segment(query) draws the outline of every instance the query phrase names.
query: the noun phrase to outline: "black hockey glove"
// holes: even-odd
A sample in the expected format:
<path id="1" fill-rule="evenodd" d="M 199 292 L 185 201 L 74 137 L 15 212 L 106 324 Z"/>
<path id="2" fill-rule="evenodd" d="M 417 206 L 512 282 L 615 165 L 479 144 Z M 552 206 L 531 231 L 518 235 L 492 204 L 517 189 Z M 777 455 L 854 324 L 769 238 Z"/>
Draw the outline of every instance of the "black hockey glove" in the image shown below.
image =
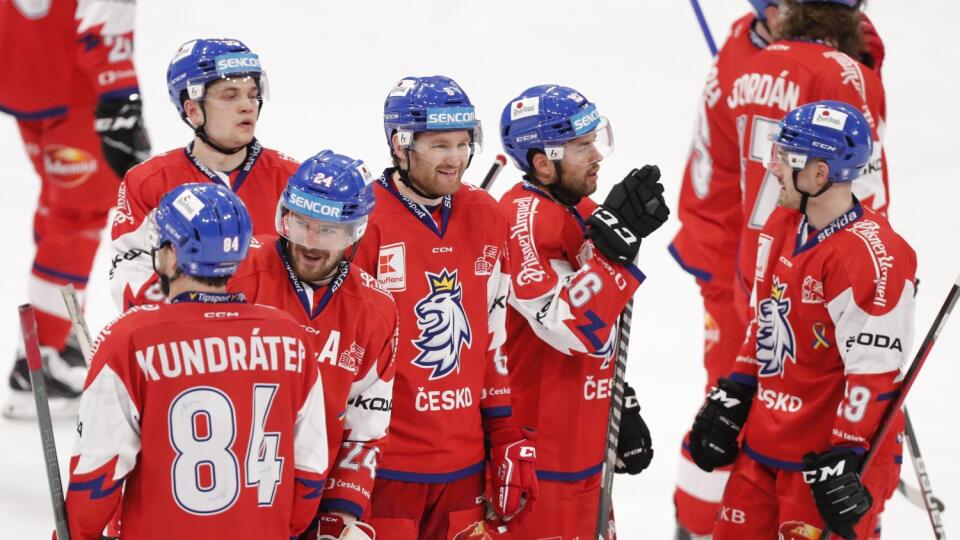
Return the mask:
<path id="1" fill-rule="evenodd" d="M 660 173 L 659 168 L 654 165 L 647 165 L 640 169 L 634 169 L 620 182 L 614 185 L 603 204 L 596 209 L 587 221 L 588 228 L 585 237 L 592 239 L 596 247 L 607 257 L 624 264 L 632 262 L 636 257 L 641 241 L 665 222 L 670 213 L 662 194 L 665 188 L 659 183 Z"/>
<path id="2" fill-rule="evenodd" d="M 99 103 L 95 111 L 95 129 L 101 141 L 102 150 L 107 162 L 121 180 L 128 170 L 149 157 L 151 147 L 142 116 L 142 103 L 139 95 L 134 94 L 127 98 L 116 100 L 104 100 Z"/>
<path id="3" fill-rule="evenodd" d="M 624 403 L 622 411 L 617 450 L 617 456 L 615 468 L 616 473 L 638 474 L 649 466 L 654 454 L 650 432 L 640 414 L 640 407 L 634 390 L 624 382 Z"/>
<path id="4" fill-rule="evenodd" d="M 859 456 L 850 450 L 838 449 L 817 454 L 812 451 L 804 456 L 804 481 L 809 485 L 819 513 L 831 531 L 846 539 L 855 538 L 854 527 L 869 510 L 873 502 L 870 492 L 862 483 L 859 474 Z"/>
<path id="5" fill-rule="evenodd" d="M 690 452 L 694 461 L 703 471 L 711 472 L 714 468 L 733 464 L 738 453 L 738 437 L 748 415 L 755 390 L 722 377 L 711 390 L 697 415 L 690 433 Z"/>

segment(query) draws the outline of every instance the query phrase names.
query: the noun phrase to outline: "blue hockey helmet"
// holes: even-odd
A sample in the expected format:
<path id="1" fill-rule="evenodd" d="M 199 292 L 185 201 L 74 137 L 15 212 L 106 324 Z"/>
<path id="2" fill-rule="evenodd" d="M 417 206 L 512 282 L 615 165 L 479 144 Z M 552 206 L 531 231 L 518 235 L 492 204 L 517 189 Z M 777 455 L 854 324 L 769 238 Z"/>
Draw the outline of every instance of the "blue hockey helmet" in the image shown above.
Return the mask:
<path id="1" fill-rule="evenodd" d="M 208 84 L 223 79 L 252 77 L 256 82 L 260 90 L 260 102 L 269 95 L 266 75 L 261 66 L 259 57 L 240 41 L 233 39 L 195 39 L 181 45 L 168 67 L 167 74 L 168 95 L 183 119 L 187 120 L 183 104 L 184 99 L 202 100 Z"/>
<path id="2" fill-rule="evenodd" d="M 861 112 L 849 104 L 837 101 L 824 100 L 803 105 L 790 111 L 780 122 L 776 132 L 770 137 L 773 144 L 771 160 L 786 159 L 791 168 L 798 170 L 803 168 L 809 159 L 814 158 L 824 160 L 829 168 L 829 180 L 834 183 L 850 182 L 861 176 L 861 170 L 869 163 L 873 150 L 872 131 L 867 120 Z"/>
<path id="3" fill-rule="evenodd" d="M 579 92 L 571 88 L 557 85 L 542 85 L 529 88 L 507 104 L 502 113 L 500 123 L 501 136 L 504 149 L 519 169 L 526 171 L 532 170 L 532 165 L 528 160 L 530 149 L 544 152 L 549 159 L 559 161 L 566 157 L 577 160 L 578 156 L 587 162 L 597 161 L 612 153 L 614 146 L 613 133 L 608 120 L 599 114 L 597 107 Z M 595 141 L 582 147 L 566 150 L 567 143 L 591 133 L 596 133 Z"/>
<path id="4" fill-rule="evenodd" d="M 464 90 L 451 78 L 440 75 L 423 77 L 404 77 L 391 89 L 384 103 L 384 129 L 388 145 L 393 155 L 392 137 L 394 133 L 398 134 L 400 146 L 408 148 L 413 145 L 415 132 L 465 130 L 471 134 L 471 156 L 481 151 L 483 139 L 481 122 L 476 118 L 474 107 Z"/>
<path id="5" fill-rule="evenodd" d="M 244 204 L 231 190 L 220 184 L 208 183 L 191 183 L 177 186 L 164 195 L 151 217 L 147 231 L 148 244 L 155 250 L 168 243 L 173 247 L 177 258 L 177 268 L 187 275 L 199 277 L 226 277 L 232 275 L 246 255 L 252 235 L 251 219 Z"/>
<path id="6" fill-rule="evenodd" d="M 367 220 L 374 207 L 373 176 L 363 162 L 328 150 L 324 150 L 302 163 L 295 173 L 290 177 L 278 203 L 276 218 L 276 229 L 279 234 L 291 242 L 308 248 L 332 251 L 342 250 L 359 240 L 365 231 Z"/>
<path id="7" fill-rule="evenodd" d="M 751 4 L 757 13 L 758 19 L 765 20 L 765 8 L 773 6 L 778 6 L 780 0 L 749 0 Z"/>

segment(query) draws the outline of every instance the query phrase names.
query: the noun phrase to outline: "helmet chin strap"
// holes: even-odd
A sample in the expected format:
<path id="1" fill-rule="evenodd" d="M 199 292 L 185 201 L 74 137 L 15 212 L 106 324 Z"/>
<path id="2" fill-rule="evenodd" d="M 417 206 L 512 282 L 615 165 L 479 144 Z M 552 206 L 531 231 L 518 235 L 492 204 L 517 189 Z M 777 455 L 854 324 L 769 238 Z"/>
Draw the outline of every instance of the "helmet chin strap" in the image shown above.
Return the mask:
<path id="1" fill-rule="evenodd" d="M 417 187 L 409 176 L 408 171 L 398 164 L 397 169 L 400 179 L 404 186 L 405 186 L 420 197 L 428 199 L 437 199 L 443 196 L 442 195 L 432 194 L 425 192 Z M 409 169 L 410 157 L 409 149 L 405 149 L 407 165 Z"/>
<path id="2" fill-rule="evenodd" d="M 800 211 L 801 213 L 805 214 L 809 197 L 810 198 L 814 198 L 821 195 L 834 184 L 833 182 L 828 180 L 821 189 L 820 189 L 815 193 L 811 194 L 801 190 L 798 186 L 798 182 L 799 170 L 793 169 L 792 172 L 792 180 L 794 188 L 797 192 L 801 194 Z"/>

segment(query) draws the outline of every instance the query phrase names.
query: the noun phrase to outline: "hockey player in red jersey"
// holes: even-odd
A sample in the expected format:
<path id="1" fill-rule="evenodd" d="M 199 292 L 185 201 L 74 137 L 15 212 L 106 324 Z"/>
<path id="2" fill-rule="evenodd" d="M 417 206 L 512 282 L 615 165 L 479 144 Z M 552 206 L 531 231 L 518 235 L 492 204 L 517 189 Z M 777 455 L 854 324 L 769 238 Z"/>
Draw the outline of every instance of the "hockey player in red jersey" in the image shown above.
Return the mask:
<path id="1" fill-rule="evenodd" d="M 755 259 L 756 235 L 776 199 L 776 184 L 759 163 L 768 147 L 769 128 L 786 112 L 774 95 L 779 83 L 781 96 L 788 91 L 798 91 L 797 101 L 786 100 L 785 108 L 811 100 L 831 97 L 850 100 L 863 79 L 881 97 L 870 102 L 874 110 L 883 111 L 882 92 L 878 78 L 869 73 L 854 78 L 840 73 L 838 46 L 879 73 L 884 55 L 883 44 L 867 17 L 844 6 L 818 6 L 816 2 L 800 2 L 786 20 L 781 17 L 780 3 L 774 0 L 752 0 L 756 10 L 733 24 L 730 37 L 718 54 L 705 86 L 697 128 L 683 179 L 678 209 L 682 225 L 669 250 L 682 268 L 696 277 L 704 303 L 704 362 L 708 385 L 730 370 L 745 331 L 749 270 Z M 706 473 L 693 464 L 684 441 L 674 498 L 680 535 L 706 535 L 711 530 L 729 471 L 729 466 Z M 885 209 L 886 196 L 868 197 L 879 183 L 878 171 L 863 181 L 865 204 L 877 203 L 876 209 Z M 785 52 L 786 47 L 809 47 L 805 40 L 818 40 L 831 45 L 812 46 L 816 56 L 827 54 L 814 69 L 809 56 Z M 756 76 L 743 76 L 745 66 L 761 58 L 770 59 Z M 848 42 L 862 34 L 863 47 L 851 47 Z M 766 92 L 765 106 L 758 106 L 755 97 Z M 741 185 L 741 164 L 745 167 L 747 182 Z M 738 141 L 750 142 L 741 155 Z M 740 140 L 738 129 L 751 134 Z M 769 42 L 778 42 L 769 50 L 762 50 Z M 845 67 L 856 63 L 845 57 Z M 743 96 L 752 103 L 739 103 Z M 832 12 L 842 12 L 842 17 L 834 17 Z"/>
<path id="2" fill-rule="evenodd" d="M 380 287 L 375 278 L 350 263 L 356 246 L 367 225 L 368 216 L 374 207 L 373 178 L 363 162 L 326 150 L 305 161 L 289 181 L 279 203 L 276 218 L 277 235 L 256 237 L 247 258 L 231 281 L 228 289 L 244 293 L 249 301 L 284 310 L 309 329 L 319 355 L 319 366 L 323 381 L 332 468 L 320 502 L 319 531 L 321 538 L 373 539 L 374 535 L 367 524 L 357 521 L 367 509 L 390 418 L 397 328 L 397 309 L 389 293 Z M 304 538 L 317 539 L 316 525 L 304 533 Z"/>
<path id="3" fill-rule="evenodd" d="M 799 209 L 776 208 L 760 235 L 751 306 L 753 314 L 746 339 L 730 375 L 719 378 L 699 413 L 691 431 L 690 446 L 695 462 L 706 470 L 731 463 L 735 464 L 723 496 L 722 507 L 713 538 L 818 538 L 827 527 L 842 538 L 869 538 L 885 500 L 895 490 L 899 473 L 900 436 L 894 432 L 875 449 L 870 447 L 880 420 L 899 387 L 900 371 L 913 342 L 916 257 L 910 245 L 894 232 L 884 217 L 860 203 L 851 186 L 874 155 L 870 122 L 856 107 L 838 101 L 818 101 L 790 111 L 773 134 L 769 167 L 780 188 L 779 201 L 788 205 L 793 191 L 799 194 Z M 860 479 L 859 461 L 866 451 L 879 452 L 874 466 Z"/>
<path id="4" fill-rule="evenodd" d="M 511 380 L 515 416 L 520 424 L 537 430 L 539 496 L 537 504 L 523 524 L 509 531 L 508 538 L 590 538 L 595 534 L 617 333 L 617 318 L 644 278 L 635 264 L 641 240 L 660 226 L 670 213 L 663 199 L 658 167 L 650 166 L 635 170 L 613 188 L 600 207 L 588 197 L 596 191 L 600 163 L 613 149 L 612 128 L 594 104 L 573 88 L 555 85 L 532 86 L 507 104 L 501 116 L 500 131 L 504 147 L 525 179 L 511 188 L 499 202 L 508 221 L 512 287 L 507 316 L 507 339 L 503 348 Z M 649 431 L 641 418 L 634 391 L 627 386 L 625 407 L 621 422 L 617 472 L 638 473 L 648 466 L 653 455 Z"/>
<path id="5" fill-rule="evenodd" d="M 309 335 L 289 315 L 272 308 L 247 304 L 242 294 L 226 293 L 226 283 L 246 254 L 251 236 L 250 218 L 241 200 L 223 185 L 206 183 L 180 185 L 162 198 L 148 222 L 148 247 L 170 305 L 144 305 L 128 311 L 104 329 L 94 346 L 92 363 L 82 398 L 66 503 L 71 537 L 76 540 L 100 539 L 100 533 L 120 502 L 123 508 L 122 538 L 240 538 L 287 539 L 303 530 L 314 516 L 329 462 L 323 392 Z"/>
<path id="6" fill-rule="evenodd" d="M 708 384 L 729 370 L 729 364 L 741 344 L 746 325 L 735 309 L 733 289 L 741 221 L 740 165 L 736 150 L 736 124 L 729 116 L 724 99 L 724 89 L 731 88 L 734 75 L 748 60 L 773 40 L 779 20 L 777 0 L 754 0 L 756 10 L 732 23 L 729 37 L 716 56 L 702 94 L 696 129 L 684 173 L 678 207 L 681 227 L 668 249 L 681 267 L 695 277 L 703 299 L 704 315 L 704 365 Z M 708 473 L 694 466 L 685 440 L 682 449 L 674 497 L 679 538 L 707 535 L 711 532 L 730 467 Z"/>
<path id="7" fill-rule="evenodd" d="M 258 56 L 240 41 L 231 39 L 196 39 L 181 45 L 168 67 L 167 82 L 169 96 L 184 122 L 193 130 L 194 140 L 184 148 L 178 148 L 156 156 L 129 172 L 120 186 L 112 229 L 110 284 L 114 300 L 121 310 L 144 303 L 155 303 L 164 300 L 157 287 L 157 276 L 152 270 L 144 238 L 145 218 L 165 193 L 177 185 L 189 182 L 211 182 L 227 186 L 244 201 L 252 217 L 254 234 L 269 234 L 273 232 L 277 200 L 298 163 L 281 153 L 264 147 L 253 135 L 263 103 L 267 96 L 268 84 Z"/>
<path id="8" fill-rule="evenodd" d="M 37 308 L 38 330 L 52 412 L 56 416 L 75 415 L 86 372 L 81 353 L 73 340 L 68 341 L 70 321 L 58 288 L 73 283 L 82 301 L 107 214 L 115 201 L 116 186 L 127 170 L 149 156 L 150 146 L 142 119 L 139 86 L 132 59 L 135 3 L 103 0 L 66 0 L 31 2 L 12 0 L 0 4 L 0 111 L 15 116 L 26 151 L 42 183 L 32 226 L 36 247 L 27 293 L 30 302 Z M 11 393 L 1 412 L 7 417 L 34 417 L 35 413 L 24 352 L 20 350 L 9 380 Z"/>
<path id="9" fill-rule="evenodd" d="M 785 11 L 780 22 L 780 39 L 752 57 L 735 77 L 725 99 L 725 105 L 737 125 L 743 190 L 742 219 L 736 293 L 740 296 L 737 307 L 745 313 L 751 275 L 755 265 L 758 234 L 776 204 L 778 189 L 776 180 L 761 163 L 770 150 L 769 136 L 787 112 L 801 104 L 823 99 L 831 99 L 850 103 L 863 112 L 871 128 L 874 140 L 873 153 L 864 173 L 853 188 L 864 206 L 881 213 L 886 213 L 888 198 L 882 143 L 886 111 L 884 90 L 878 74 L 854 59 L 862 57 L 863 41 L 860 26 L 859 0 L 782 0 L 781 9 Z"/>
<path id="10" fill-rule="evenodd" d="M 533 440 L 512 424 L 507 366 L 497 362 L 495 353 L 505 337 L 504 318 L 509 285 L 506 254 L 507 225 L 494 199 L 483 191 L 460 181 L 483 138 L 470 99 L 455 81 L 441 76 L 404 78 L 390 91 L 384 106 L 384 129 L 395 166 L 387 169 L 374 186 L 377 202 L 355 260 L 393 294 L 399 313 L 399 337 L 389 444 L 373 488 L 371 522 L 382 537 L 392 539 L 450 539 L 465 531 L 470 534 L 484 527 L 484 467 L 489 466 L 491 485 L 487 486 L 492 520 L 512 520 L 531 505 L 536 496 Z"/>

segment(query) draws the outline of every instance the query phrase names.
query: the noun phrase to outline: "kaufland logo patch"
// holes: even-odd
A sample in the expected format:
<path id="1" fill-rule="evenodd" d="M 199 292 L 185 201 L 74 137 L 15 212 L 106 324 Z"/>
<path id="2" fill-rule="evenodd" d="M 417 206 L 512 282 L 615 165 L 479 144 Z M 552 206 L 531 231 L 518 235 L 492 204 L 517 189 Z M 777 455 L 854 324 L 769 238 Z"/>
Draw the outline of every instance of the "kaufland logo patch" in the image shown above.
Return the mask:
<path id="1" fill-rule="evenodd" d="M 535 96 L 520 99 L 515 101 L 511 104 L 510 112 L 512 121 L 528 117 L 534 116 L 539 114 L 539 97 Z"/>
<path id="2" fill-rule="evenodd" d="M 43 148 L 43 160 L 44 170 L 48 179 L 59 187 L 71 188 L 81 185 L 98 169 L 98 163 L 94 156 L 86 150 L 60 145 L 49 145 Z"/>
<path id="3" fill-rule="evenodd" d="M 383 288 L 393 291 L 402 291 L 406 289 L 405 261 L 405 244 L 401 242 L 393 244 L 381 246 L 378 257 L 377 266 L 377 280 Z"/>
<path id="4" fill-rule="evenodd" d="M 259 72 L 261 69 L 259 60 L 257 55 L 250 53 L 234 53 L 232 54 L 221 55 L 216 58 L 215 62 L 218 75 L 222 77 L 229 74 L 238 73 Z"/>
<path id="5" fill-rule="evenodd" d="M 819 126 L 828 127 L 839 131 L 843 130 L 848 115 L 844 112 L 822 106 L 817 106 L 814 111 L 813 124 Z"/>
<path id="6" fill-rule="evenodd" d="M 445 107 L 443 108 L 427 108 L 427 129 L 466 129 L 473 128 L 476 123 L 474 107 Z"/>

